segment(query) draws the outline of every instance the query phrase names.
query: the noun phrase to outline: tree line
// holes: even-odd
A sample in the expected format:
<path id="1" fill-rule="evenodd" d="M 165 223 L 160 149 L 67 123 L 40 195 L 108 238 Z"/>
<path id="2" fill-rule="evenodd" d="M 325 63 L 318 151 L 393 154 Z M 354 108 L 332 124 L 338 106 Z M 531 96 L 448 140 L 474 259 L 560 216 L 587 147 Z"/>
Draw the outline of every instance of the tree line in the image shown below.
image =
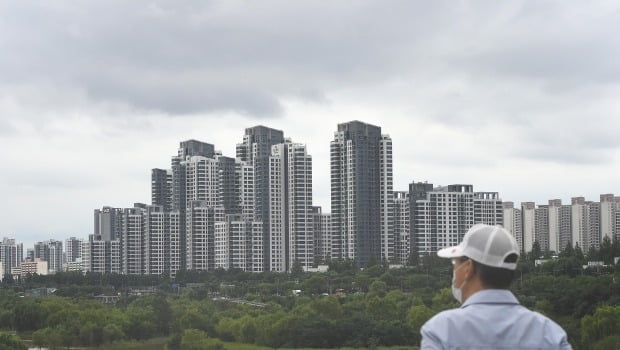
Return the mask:
<path id="1" fill-rule="evenodd" d="M 175 279 L 153 276 L 102 275 L 74 273 L 60 273 L 48 276 L 31 275 L 19 284 L 14 281 L 3 281 L 0 293 L 0 329 L 16 331 L 20 334 L 32 332 L 33 344 L 53 348 L 76 346 L 94 346 L 126 340 L 141 340 L 164 336 L 168 338 L 167 349 L 222 349 L 226 341 L 290 348 L 310 347 L 319 348 L 397 346 L 417 346 L 420 340 L 419 327 L 439 311 L 458 306 L 449 291 L 453 270 L 446 260 L 427 255 L 421 258 L 413 268 L 392 269 L 380 264 L 361 270 L 350 261 L 331 261 L 328 273 L 306 273 L 297 269 L 291 273 L 246 273 L 235 269 L 210 272 L 181 271 Z M 620 271 L 618 266 L 583 268 L 586 258 L 574 249 L 553 260 L 538 266 L 534 264 L 534 256 L 528 256 L 520 262 L 512 289 L 522 304 L 552 318 L 565 328 L 575 349 L 614 349 L 620 324 Z M 55 296 L 42 298 L 21 297 L 20 292 L 35 287 L 53 287 L 57 289 Z M 115 306 L 104 305 L 92 299 L 95 294 L 120 295 L 120 299 Z M 157 294 L 141 297 L 131 296 L 130 289 L 155 286 Z M 251 304 L 237 303 L 241 300 L 255 302 Z M 2 335 L 14 341 L 16 336 Z M 296 296 L 295 290 L 301 290 L 301 294 Z"/>

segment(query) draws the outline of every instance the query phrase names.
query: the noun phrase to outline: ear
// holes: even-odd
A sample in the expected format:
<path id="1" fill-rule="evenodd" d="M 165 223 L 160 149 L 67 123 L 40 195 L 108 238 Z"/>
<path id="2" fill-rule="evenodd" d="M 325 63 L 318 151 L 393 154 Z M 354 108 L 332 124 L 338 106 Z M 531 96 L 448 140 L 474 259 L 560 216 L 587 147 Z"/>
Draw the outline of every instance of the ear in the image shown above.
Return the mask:
<path id="1" fill-rule="evenodd" d="M 472 278 L 475 274 L 475 265 L 473 261 L 474 260 L 468 259 L 465 262 L 467 265 L 463 267 L 465 275 L 465 279 L 468 280 Z"/>

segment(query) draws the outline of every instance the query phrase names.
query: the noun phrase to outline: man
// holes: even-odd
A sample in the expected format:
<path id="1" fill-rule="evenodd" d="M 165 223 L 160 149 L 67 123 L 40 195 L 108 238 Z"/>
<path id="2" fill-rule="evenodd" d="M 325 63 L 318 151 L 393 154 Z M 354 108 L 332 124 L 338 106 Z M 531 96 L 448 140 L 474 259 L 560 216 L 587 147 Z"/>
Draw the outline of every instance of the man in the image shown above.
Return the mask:
<path id="1" fill-rule="evenodd" d="M 437 256 L 452 259 L 453 267 L 452 291 L 455 298 L 463 305 L 459 308 L 441 312 L 425 323 L 421 329 L 422 339 L 420 349 L 571 349 L 565 331 L 549 318 L 521 306 L 513 294 L 508 290 L 513 279 L 519 255 L 519 249 L 513 236 L 500 226 L 492 226 L 479 224 L 474 226 L 466 233 L 462 242 L 457 246 L 440 250 Z"/>

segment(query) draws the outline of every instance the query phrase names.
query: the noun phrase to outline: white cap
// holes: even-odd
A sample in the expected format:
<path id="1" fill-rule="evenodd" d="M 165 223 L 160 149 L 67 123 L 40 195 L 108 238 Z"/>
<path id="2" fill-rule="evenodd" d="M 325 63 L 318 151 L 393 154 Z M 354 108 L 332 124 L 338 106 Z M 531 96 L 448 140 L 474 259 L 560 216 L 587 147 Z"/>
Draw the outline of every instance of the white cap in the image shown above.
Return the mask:
<path id="1" fill-rule="evenodd" d="M 488 266 L 515 270 L 517 265 L 516 261 L 506 262 L 506 258 L 513 253 L 519 256 L 519 251 L 518 246 L 513 236 L 501 226 L 493 226 L 482 224 L 476 224 L 470 228 L 459 245 L 442 249 L 437 252 L 437 256 L 445 258 L 467 257 L 477 262 Z"/>

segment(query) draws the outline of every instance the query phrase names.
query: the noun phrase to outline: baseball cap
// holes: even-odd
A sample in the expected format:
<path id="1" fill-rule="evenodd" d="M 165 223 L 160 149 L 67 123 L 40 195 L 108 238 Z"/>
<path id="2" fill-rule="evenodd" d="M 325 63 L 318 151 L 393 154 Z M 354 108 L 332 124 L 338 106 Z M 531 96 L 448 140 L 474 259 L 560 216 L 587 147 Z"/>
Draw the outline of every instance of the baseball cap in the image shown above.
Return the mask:
<path id="1" fill-rule="evenodd" d="M 513 236 L 501 226 L 493 226 L 482 224 L 476 224 L 469 229 L 459 245 L 442 249 L 437 252 L 438 256 L 444 258 L 453 258 L 465 256 L 477 262 L 488 266 L 515 270 L 517 265 L 515 261 L 506 262 L 506 258 L 513 254 L 519 255 L 519 251 L 518 246 Z"/>

